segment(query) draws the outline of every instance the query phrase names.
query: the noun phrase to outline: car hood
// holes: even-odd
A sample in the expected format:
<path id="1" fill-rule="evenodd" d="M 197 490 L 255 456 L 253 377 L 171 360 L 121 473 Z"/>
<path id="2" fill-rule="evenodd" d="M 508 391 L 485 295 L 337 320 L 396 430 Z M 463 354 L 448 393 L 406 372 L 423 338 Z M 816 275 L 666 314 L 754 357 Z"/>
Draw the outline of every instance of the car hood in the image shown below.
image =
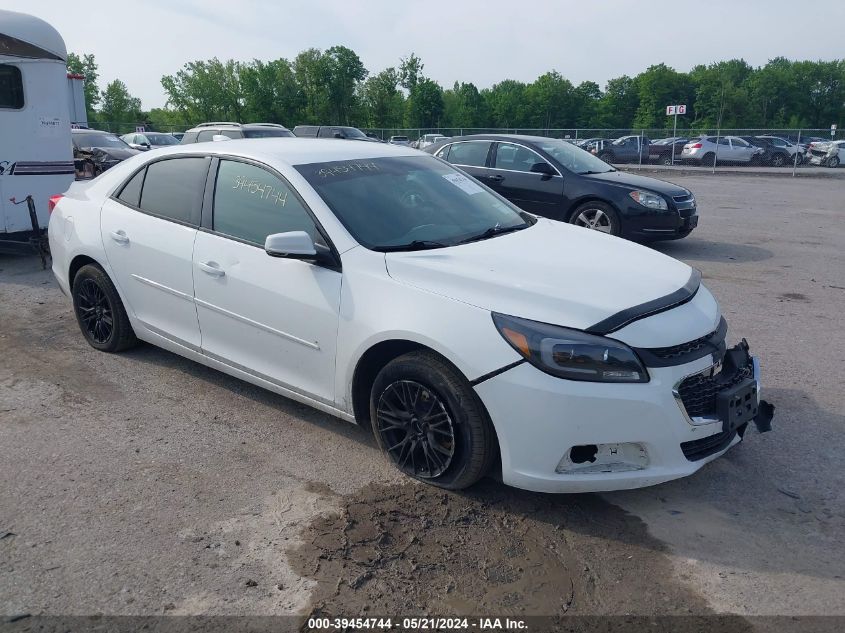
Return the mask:
<path id="1" fill-rule="evenodd" d="M 397 281 L 491 311 L 585 330 L 622 310 L 664 297 L 682 288 L 690 278 L 692 269 L 684 263 L 637 244 L 598 232 L 541 218 L 534 226 L 510 234 L 454 247 L 421 251 L 387 253 L 385 257 L 388 274 Z"/>
<path id="2" fill-rule="evenodd" d="M 132 156 L 139 154 L 140 150 L 129 148 L 101 147 L 93 147 L 87 150 L 93 153 L 99 153 L 106 156 L 111 159 L 123 160 Z"/>
<path id="3" fill-rule="evenodd" d="M 660 193 L 669 196 L 677 196 L 688 195 L 689 191 L 679 186 L 659 179 L 633 174 L 626 172 L 617 170 L 598 174 L 590 174 L 582 175 L 582 177 L 608 184 L 615 185 L 629 189 L 644 189 Z"/>

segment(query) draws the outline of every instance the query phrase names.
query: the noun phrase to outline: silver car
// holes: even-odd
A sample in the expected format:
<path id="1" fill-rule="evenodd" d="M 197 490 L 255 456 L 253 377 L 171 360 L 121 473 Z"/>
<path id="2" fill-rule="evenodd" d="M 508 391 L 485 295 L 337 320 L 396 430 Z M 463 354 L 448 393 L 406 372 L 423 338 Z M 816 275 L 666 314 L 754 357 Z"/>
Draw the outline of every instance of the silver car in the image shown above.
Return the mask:
<path id="1" fill-rule="evenodd" d="M 707 136 L 692 140 L 683 147 L 680 158 L 685 161 L 696 162 L 705 165 L 712 165 L 716 162 L 749 163 L 764 152 L 763 148 L 756 147 L 736 136 L 725 136 L 721 137 Z"/>

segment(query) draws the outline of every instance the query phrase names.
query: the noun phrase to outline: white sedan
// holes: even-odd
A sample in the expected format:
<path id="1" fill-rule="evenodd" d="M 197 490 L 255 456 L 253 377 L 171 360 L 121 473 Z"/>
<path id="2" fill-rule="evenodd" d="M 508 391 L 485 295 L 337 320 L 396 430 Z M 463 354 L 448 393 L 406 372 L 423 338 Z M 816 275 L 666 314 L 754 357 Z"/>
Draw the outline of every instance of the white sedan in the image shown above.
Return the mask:
<path id="1" fill-rule="evenodd" d="M 83 335 L 98 351 L 117 352 L 143 340 L 372 430 L 382 450 L 406 474 L 445 488 L 465 488 L 496 469 L 507 484 L 539 491 L 572 492 L 635 488 L 689 475 L 739 442 L 752 420 L 761 431 L 767 428 L 772 406 L 759 402 L 759 368 L 744 342 L 726 351 L 726 325 L 715 300 L 693 268 L 645 247 L 598 232 L 531 216 L 445 162 L 409 148 L 371 143 L 264 139 L 190 145 L 141 154 L 51 200 L 49 235 L 55 277 L 70 298 Z"/>

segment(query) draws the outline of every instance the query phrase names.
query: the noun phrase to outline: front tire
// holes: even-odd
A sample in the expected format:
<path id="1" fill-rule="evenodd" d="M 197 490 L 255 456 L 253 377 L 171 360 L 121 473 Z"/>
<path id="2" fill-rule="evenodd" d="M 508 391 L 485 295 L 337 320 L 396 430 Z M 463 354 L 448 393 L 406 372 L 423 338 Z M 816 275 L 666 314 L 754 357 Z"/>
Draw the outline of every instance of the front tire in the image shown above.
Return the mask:
<path id="1" fill-rule="evenodd" d="M 392 360 L 376 376 L 370 396 L 370 417 L 379 447 L 403 473 L 427 483 L 447 489 L 463 489 L 475 483 L 488 473 L 497 455 L 495 433 L 480 400 L 465 377 L 438 355 L 429 351 L 415 351 Z"/>
<path id="2" fill-rule="evenodd" d="M 612 164 L 614 159 L 613 155 L 609 152 L 603 152 L 605 153 L 601 153 L 598 157 L 602 160 L 608 164 Z"/>
<path id="3" fill-rule="evenodd" d="M 621 235 L 621 224 L 618 216 L 615 210 L 607 203 L 596 201 L 592 201 L 583 204 L 576 208 L 570 217 L 569 222 L 577 226 L 606 233 L 617 236 Z"/>
<path id="4" fill-rule="evenodd" d="M 110 353 L 122 351 L 135 345 L 137 341 L 124 307 L 115 287 L 105 271 L 99 265 L 87 264 L 79 270 L 73 280 L 72 295 L 74 309 L 80 329 L 88 343 L 97 350 Z"/>

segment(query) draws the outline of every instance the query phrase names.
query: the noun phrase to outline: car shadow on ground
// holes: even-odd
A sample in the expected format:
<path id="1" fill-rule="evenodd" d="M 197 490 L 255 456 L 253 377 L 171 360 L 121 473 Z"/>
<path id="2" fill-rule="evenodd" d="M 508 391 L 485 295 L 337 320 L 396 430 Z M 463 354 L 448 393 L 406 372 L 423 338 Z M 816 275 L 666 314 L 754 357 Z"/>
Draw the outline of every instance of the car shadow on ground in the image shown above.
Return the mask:
<path id="1" fill-rule="evenodd" d="M 377 444 L 370 430 L 359 425 L 350 423 L 281 395 L 275 393 L 173 353 L 146 343 L 141 342 L 138 346 L 120 354 L 137 362 L 162 368 L 167 368 L 183 373 L 206 384 L 212 389 L 224 389 L 235 395 L 249 399 L 257 404 L 270 408 L 283 415 L 290 416 L 335 433 L 339 436 L 377 450 Z"/>
<path id="2" fill-rule="evenodd" d="M 771 250 L 752 245 L 710 241 L 690 236 L 682 240 L 655 242 L 648 244 L 649 247 L 666 255 L 686 261 L 717 262 L 726 262 L 731 261 L 739 263 L 764 261 L 774 256 Z"/>

